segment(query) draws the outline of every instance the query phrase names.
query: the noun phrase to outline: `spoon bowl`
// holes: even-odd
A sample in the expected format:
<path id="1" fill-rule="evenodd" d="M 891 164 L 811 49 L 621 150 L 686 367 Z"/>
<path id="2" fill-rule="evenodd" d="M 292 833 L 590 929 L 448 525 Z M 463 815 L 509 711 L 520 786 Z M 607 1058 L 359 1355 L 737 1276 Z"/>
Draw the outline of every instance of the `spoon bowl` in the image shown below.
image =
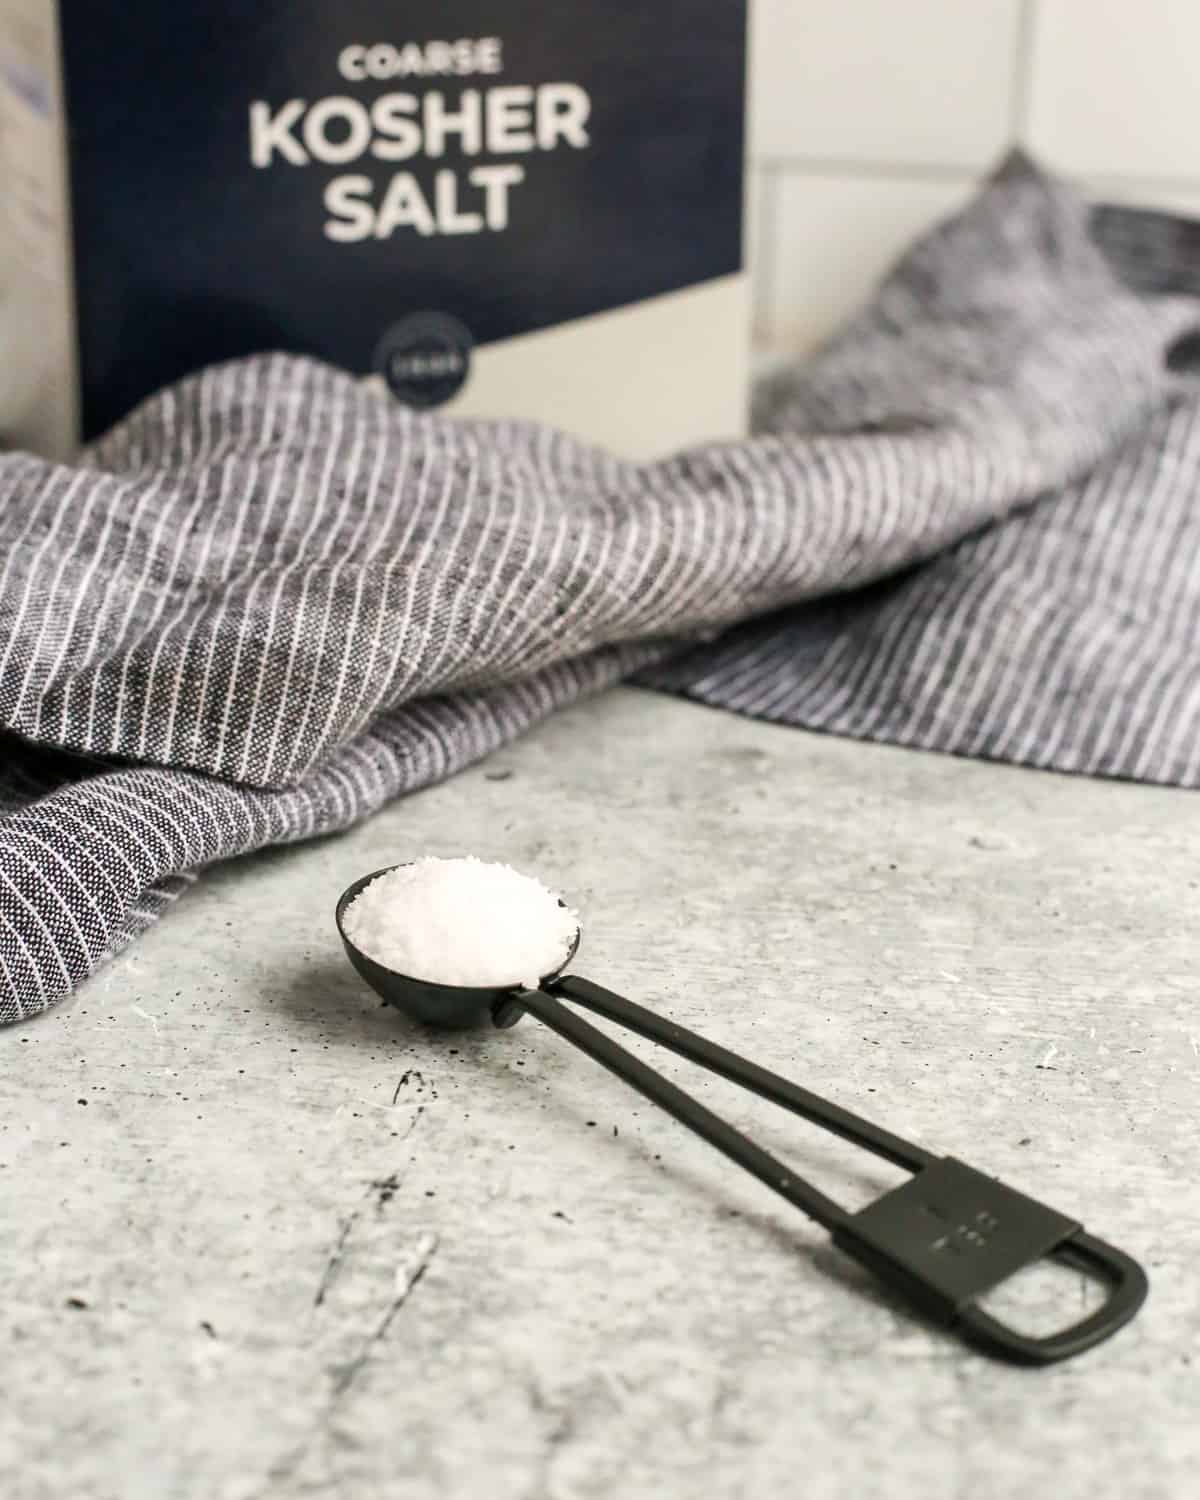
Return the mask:
<path id="1" fill-rule="evenodd" d="M 349 961 L 360 976 L 382 1000 L 425 1024 L 444 1028 L 463 1029 L 493 1021 L 503 1004 L 525 988 L 521 983 L 497 987 L 474 987 L 450 985 L 413 978 L 390 969 L 374 960 L 361 950 L 346 933 L 342 920 L 351 902 L 375 879 L 402 865 L 396 865 L 367 874 L 350 885 L 337 900 L 335 922 Z M 560 976 L 576 955 L 581 939 L 579 928 L 561 964 L 551 973 L 540 977 L 544 986 Z"/>

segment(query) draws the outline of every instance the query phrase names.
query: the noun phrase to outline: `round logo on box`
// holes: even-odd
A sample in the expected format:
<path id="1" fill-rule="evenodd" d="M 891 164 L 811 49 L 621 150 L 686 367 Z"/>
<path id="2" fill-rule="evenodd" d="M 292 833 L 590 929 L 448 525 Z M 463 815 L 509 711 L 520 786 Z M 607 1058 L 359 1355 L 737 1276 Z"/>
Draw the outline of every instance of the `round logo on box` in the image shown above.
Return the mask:
<path id="1" fill-rule="evenodd" d="M 474 341 L 470 332 L 461 321 L 449 314 L 426 310 L 408 315 L 392 325 L 382 337 L 375 351 L 373 365 L 395 396 L 406 404 L 419 409 L 435 408 L 447 402 L 462 388 L 469 374 Z"/>

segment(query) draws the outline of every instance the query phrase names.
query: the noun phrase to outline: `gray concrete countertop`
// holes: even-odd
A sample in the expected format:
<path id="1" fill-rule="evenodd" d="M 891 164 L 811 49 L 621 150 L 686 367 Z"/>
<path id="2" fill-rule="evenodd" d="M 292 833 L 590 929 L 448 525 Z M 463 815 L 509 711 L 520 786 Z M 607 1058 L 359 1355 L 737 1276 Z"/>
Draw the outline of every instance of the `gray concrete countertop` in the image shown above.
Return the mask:
<path id="1" fill-rule="evenodd" d="M 396 1500 L 591 1500 L 595 1497 L 963 1497 L 1181 1497 L 1194 1494 L 1200 1462 L 1200 1009 L 1197 1005 L 1200 801 L 1195 794 L 1078 780 L 822 738 L 624 689 L 558 717 L 509 751 L 341 837 L 221 867 L 71 1003 L 0 1036 L 5 1348 L 0 1463 L 11 1500 L 243 1500 L 314 1495 Z M 996 1365 L 911 1317 L 831 1248 L 820 1230 L 531 1020 L 505 1033 L 438 1036 L 379 1006 L 343 961 L 330 918 L 336 894 L 358 874 L 412 855 L 467 852 L 510 861 L 570 893 L 587 923 L 578 968 L 927 1145 L 956 1154 L 1069 1212 L 1144 1260 L 1154 1284 L 1136 1323 L 1088 1356 L 1041 1372 Z M 902 1175 L 719 1082 L 663 1058 L 661 1066 L 854 1207 Z M 1051 1284 L 1026 1277 L 1021 1315 L 1032 1317 Z M 1065 1271 L 1051 1285 L 1076 1309 L 1084 1286 Z"/>

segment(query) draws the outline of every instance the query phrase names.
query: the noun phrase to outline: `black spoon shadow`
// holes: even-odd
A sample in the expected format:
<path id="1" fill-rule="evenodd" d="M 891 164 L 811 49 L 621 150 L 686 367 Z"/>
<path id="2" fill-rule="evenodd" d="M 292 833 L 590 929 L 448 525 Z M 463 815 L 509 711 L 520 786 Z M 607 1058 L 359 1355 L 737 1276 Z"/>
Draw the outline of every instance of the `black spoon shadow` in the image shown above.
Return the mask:
<path id="1" fill-rule="evenodd" d="M 891 1311 L 911 1322 L 915 1316 L 901 1299 L 890 1296 L 887 1289 L 861 1266 L 835 1250 L 824 1231 L 793 1210 L 790 1227 L 786 1205 L 771 1211 L 746 1206 L 746 1197 L 727 1190 L 723 1183 L 738 1183 L 737 1176 L 725 1175 L 719 1180 L 682 1159 L 653 1150 L 651 1145 L 629 1130 L 622 1130 L 618 1142 L 600 1135 L 595 1145 L 620 1146 L 626 1155 L 648 1171 L 666 1177 L 672 1190 L 677 1190 L 688 1199 L 697 1222 L 715 1217 L 732 1219 L 754 1231 L 787 1255 L 799 1256 L 816 1270 L 857 1295 L 864 1295 L 875 1307 Z M 559 1095 L 551 1105 L 558 1117 L 552 1127 L 559 1132 L 574 1125 L 580 1134 L 588 1133 L 586 1113 Z M 859 1181 L 874 1197 L 889 1185 L 860 1176 Z M 764 1132 L 755 1133 L 762 1143 L 771 1145 Z M 931 1330 L 938 1325 L 928 1321 Z"/>
<path id="2" fill-rule="evenodd" d="M 513 1065 L 512 1048 L 517 1038 L 553 1046 L 555 1039 L 530 1020 L 507 1032 L 485 1026 L 452 1030 L 426 1025 L 378 999 L 340 954 L 304 965 L 272 989 L 276 1005 L 287 1011 L 300 1032 L 309 1032 L 327 1046 L 355 1051 L 397 1044 L 407 1052 L 428 1049 L 432 1062 L 451 1045 L 458 1050 L 458 1064 L 486 1068 L 491 1087 L 510 1091 L 515 1110 L 529 1097 L 529 1084 Z M 824 1237 L 807 1240 L 800 1215 L 793 1230 L 781 1221 L 786 1210 L 771 1212 L 747 1207 L 746 1197 L 715 1184 L 712 1176 L 681 1160 L 656 1151 L 631 1131 L 622 1131 L 618 1144 L 639 1165 L 668 1179 L 671 1186 L 685 1195 L 696 1215 L 735 1217 L 787 1254 L 799 1255 L 817 1271 L 881 1309 L 912 1312 L 857 1263 L 836 1252 Z M 587 1112 L 561 1091 L 550 1089 L 537 1099 L 551 1114 L 546 1127 L 560 1134 L 570 1129 L 588 1135 Z M 838 1170 L 869 1198 L 892 1185 L 881 1174 L 854 1170 L 839 1163 Z M 783 1140 L 787 1126 L 784 1122 L 760 1133 L 765 1145 Z M 595 1145 L 618 1145 L 601 1137 Z"/>
<path id="3" fill-rule="evenodd" d="M 289 1015 L 300 1032 L 317 1034 L 323 1043 L 355 1052 L 366 1043 L 375 1044 L 399 1041 L 409 1044 L 422 1042 L 434 1048 L 445 1045 L 448 1038 L 484 1038 L 489 1034 L 481 1028 L 473 1031 L 450 1031 L 422 1023 L 380 1000 L 351 968 L 340 950 L 280 975 L 272 983 L 270 993 L 275 1005 Z"/>
<path id="4" fill-rule="evenodd" d="M 429 1047 L 432 1057 L 452 1046 L 476 1065 L 487 1065 L 490 1081 L 523 1086 L 509 1061 L 513 1041 L 556 1047 L 556 1038 L 534 1020 L 526 1019 L 518 1028 L 502 1029 L 486 1025 L 449 1029 L 421 1022 L 396 1007 L 381 1001 L 341 957 L 331 958 L 306 965 L 279 986 L 273 997 L 304 1029 L 315 1031 L 323 1043 L 359 1050 L 364 1042 L 376 1045 L 394 1042 Z M 906 1174 L 879 1163 L 833 1161 L 818 1149 L 815 1156 L 844 1182 L 860 1192 L 864 1202 L 895 1186 Z M 769 1149 L 797 1155 L 796 1127 L 804 1124 L 783 1115 L 755 1125 L 752 1133 Z M 564 1127 L 586 1118 L 559 1092 L 551 1099 Z M 682 1086 L 688 1086 L 690 1071 L 685 1064 L 672 1072 Z M 645 1102 L 637 1094 L 625 1092 L 633 1107 Z M 559 1055 L 569 1058 L 573 1053 L 564 1047 Z M 614 1086 L 601 1073 L 596 1080 Z"/>

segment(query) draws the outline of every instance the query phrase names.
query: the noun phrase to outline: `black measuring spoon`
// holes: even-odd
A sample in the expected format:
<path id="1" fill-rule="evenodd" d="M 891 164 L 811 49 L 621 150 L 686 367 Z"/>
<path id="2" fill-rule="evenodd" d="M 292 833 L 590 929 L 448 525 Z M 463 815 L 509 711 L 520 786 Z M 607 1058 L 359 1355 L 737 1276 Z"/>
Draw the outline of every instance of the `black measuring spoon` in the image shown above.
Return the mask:
<path id="1" fill-rule="evenodd" d="M 455 987 L 414 979 L 377 964 L 346 936 L 342 916 L 356 896 L 385 869 L 355 881 L 337 901 L 336 923 L 351 964 L 383 1001 L 430 1025 L 460 1027 L 486 1023 L 505 1028 L 529 1013 L 645 1096 L 833 1234 L 833 1242 L 929 1318 L 948 1327 L 988 1354 L 1025 1364 L 1044 1365 L 1081 1353 L 1114 1333 L 1137 1313 L 1149 1291 L 1145 1272 L 1131 1256 L 1084 1232 L 1080 1223 L 952 1157 L 939 1156 L 905 1140 L 673 1022 L 586 979 L 565 973 L 579 947 L 579 931 L 559 970 L 544 977 L 537 989 Z M 856 1212 L 847 1211 L 699 1102 L 574 1012 L 564 1000 L 595 1013 L 911 1172 L 913 1177 Z M 1033 1336 L 1014 1329 L 978 1307 L 978 1299 L 1020 1270 L 1048 1257 L 1108 1283 L 1108 1300 L 1082 1320 L 1050 1335 Z"/>

